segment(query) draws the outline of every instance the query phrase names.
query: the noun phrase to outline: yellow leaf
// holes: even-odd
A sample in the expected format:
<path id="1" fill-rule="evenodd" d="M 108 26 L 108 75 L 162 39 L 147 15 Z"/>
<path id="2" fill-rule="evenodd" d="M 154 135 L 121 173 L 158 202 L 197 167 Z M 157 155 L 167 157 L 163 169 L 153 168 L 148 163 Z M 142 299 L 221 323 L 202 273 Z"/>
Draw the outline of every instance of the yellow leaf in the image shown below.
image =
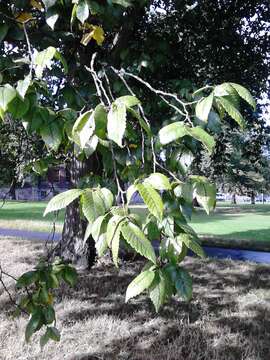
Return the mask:
<path id="1" fill-rule="evenodd" d="M 129 148 L 132 149 L 136 149 L 138 146 L 135 144 L 129 144 Z"/>
<path id="2" fill-rule="evenodd" d="M 43 8 L 43 6 L 41 2 L 37 0 L 30 0 L 30 3 L 32 7 L 37 9 L 41 11 Z"/>
<path id="3" fill-rule="evenodd" d="M 23 12 L 19 14 L 16 18 L 17 21 L 21 23 L 24 23 L 34 19 L 31 13 Z"/>
<path id="4" fill-rule="evenodd" d="M 94 39 L 97 43 L 100 47 L 101 46 L 105 39 L 104 32 L 103 28 L 99 26 L 91 25 L 92 31 L 84 34 L 81 40 L 81 44 L 82 44 L 85 46 L 87 46 L 91 39 Z"/>

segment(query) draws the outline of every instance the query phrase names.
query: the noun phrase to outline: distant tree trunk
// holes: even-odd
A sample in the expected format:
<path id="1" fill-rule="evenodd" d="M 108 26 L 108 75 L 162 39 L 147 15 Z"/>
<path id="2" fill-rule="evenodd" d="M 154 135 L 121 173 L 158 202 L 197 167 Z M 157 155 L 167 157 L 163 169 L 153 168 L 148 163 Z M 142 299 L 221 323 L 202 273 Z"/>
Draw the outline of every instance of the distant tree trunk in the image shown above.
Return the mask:
<path id="1" fill-rule="evenodd" d="M 232 194 L 231 203 L 233 204 L 237 204 L 236 199 L 236 193 L 234 193 Z"/>
<path id="2" fill-rule="evenodd" d="M 9 191 L 9 195 L 10 195 L 12 200 L 16 200 L 16 186 L 17 182 L 16 179 L 13 179 L 13 180 L 10 187 Z"/>
<path id="3" fill-rule="evenodd" d="M 255 205 L 255 195 L 254 191 L 251 191 L 251 204 Z"/>
<path id="4" fill-rule="evenodd" d="M 75 199 L 68 207 L 67 205 L 65 216 L 64 225 L 62 233 L 62 238 L 58 248 L 57 255 L 59 255 L 65 259 L 70 261 L 77 266 L 81 268 L 90 268 L 95 263 L 96 255 L 95 245 L 94 240 L 90 237 L 85 245 L 84 242 L 84 236 L 87 224 L 85 220 L 81 219 L 80 212 L 79 201 Z M 67 169 L 70 174 L 71 188 L 77 188 L 79 181 L 79 179 L 91 171 L 93 165 L 93 161 L 89 160 L 82 162 L 74 158 L 69 165 Z"/>

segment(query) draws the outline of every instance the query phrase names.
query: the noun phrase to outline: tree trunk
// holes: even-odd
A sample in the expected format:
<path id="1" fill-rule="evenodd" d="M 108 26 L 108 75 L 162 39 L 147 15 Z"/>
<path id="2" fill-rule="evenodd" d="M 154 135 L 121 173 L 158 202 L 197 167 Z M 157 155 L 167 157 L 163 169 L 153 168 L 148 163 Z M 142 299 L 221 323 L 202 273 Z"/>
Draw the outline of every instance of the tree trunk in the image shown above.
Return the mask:
<path id="1" fill-rule="evenodd" d="M 237 204 L 236 199 L 236 195 L 234 192 L 232 195 L 231 203 L 233 204 Z"/>
<path id="2" fill-rule="evenodd" d="M 12 200 L 16 200 L 16 181 L 14 178 L 13 180 L 9 190 L 9 195 L 10 195 Z"/>
<path id="3" fill-rule="evenodd" d="M 77 266 L 81 268 L 90 268 L 95 263 L 96 253 L 94 240 L 90 237 L 84 245 L 84 236 L 87 224 L 85 220 L 81 219 L 79 201 L 75 199 L 71 204 L 67 206 L 65 216 L 64 225 L 62 233 L 62 237 L 58 249 L 57 254 L 66 260 L 70 261 Z M 70 175 L 71 188 L 77 188 L 79 181 L 79 179 L 91 171 L 93 163 L 90 159 L 82 162 L 74 158 L 69 165 L 67 169 Z"/>
<path id="4" fill-rule="evenodd" d="M 255 195 L 254 191 L 251 191 L 251 204 L 255 205 Z"/>

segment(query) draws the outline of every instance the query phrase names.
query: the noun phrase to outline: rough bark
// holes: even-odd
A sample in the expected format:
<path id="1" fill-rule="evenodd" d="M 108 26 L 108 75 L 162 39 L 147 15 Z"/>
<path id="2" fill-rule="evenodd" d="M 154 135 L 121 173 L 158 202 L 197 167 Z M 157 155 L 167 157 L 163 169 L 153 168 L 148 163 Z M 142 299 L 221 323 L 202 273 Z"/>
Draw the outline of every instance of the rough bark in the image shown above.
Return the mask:
<path id="1" fill-rule="evenodd" d="M 66 209 L 63 231 L 62 232 L 62 237 L 58 249 L 58 255 L 69 261 L 70 261 L 78 267 L 83 268 L 90 268 L 95 263 L 96 255 L 94 240 L 90 237 L 84 245 L 84 236 L 87 224 L 82 218 L 81 219 L 79 201 L 74 200 Z M 82 162 L 74 158 L 70 163 L 67 169 L 70 173 L 71 185 L 72 188 L 77 188 L 79 181 L 79 179 L 88 173 L 93 166 L 93 161 L 89 160 Z"/>

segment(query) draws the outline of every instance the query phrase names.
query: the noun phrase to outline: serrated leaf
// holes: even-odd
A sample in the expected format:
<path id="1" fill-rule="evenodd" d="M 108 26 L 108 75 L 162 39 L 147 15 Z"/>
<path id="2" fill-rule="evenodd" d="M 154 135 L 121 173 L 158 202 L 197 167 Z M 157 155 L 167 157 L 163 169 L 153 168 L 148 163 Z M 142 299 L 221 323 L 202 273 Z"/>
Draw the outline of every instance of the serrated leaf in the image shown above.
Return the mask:
<path id="1" fill-rule="evenodd" d="M 138 253 L 154 263 L 155 265 L 156 261 L 156 257 L 154 249 L 152 245 L 148 239 L 145 236 L 141 229 L 136 225 L 132 223 L 124 222 L 121 227 L 121 231 L 123 236 L 128 244 L 138 252 Z"/>
<path id="2" fill-rule="evenodd" d="M 214 137 L 209 134 L 203 129 L 200 127 L 195 127 L 191 128 L 188 128 L 188 133 L 197 140 L 199 141 L 206 147 L 210 154 L 213 150 L 215 146 L 215 142 Z"/>
<path id="3" fill-rule="evenodd" d="M 123 96 L 116 99 L 115 102 L 118 105 L 124 104 L 127 107 L 133 107 L 140 104 L 140 101 L 135 96 L 127 95 L 128 96 Z"/>
<path id="4" fill-rule="evenodd" d="M 65 72 L 67 72 L 67 64 L 64 58 L 59 52 L 56 48 L 55 48 L 51 46 L 46 49 L 42 51 L 37 53 L 34 59 L 35 69 L 36 76 L 39 78 L 42 78 L 43 72 L 46 67 L 50 67 L 51 61 L 54 58 L 60 61 L 61 61 L 62 64 L 64 68 Z"/>
<path id="5" fill-rule="evenodd" d="M 143 184 L 137 184 L 136 187 L 138 191 L 144 202 L 148 208 L 150 213 L 154 215 L 155 217 L 161 221 L 163 216 L 164 206 L 161 198 L 159 194 L 151 185 L 145 183 Z"/>
<path id="6" fill-rule="evenodd" d="M 83 24 L 85 21 L 89 16 L 89 8 L 87 0 L 80 0 L 77 6 L 76 13 L 76 15 L 79 21 Z"/>
<path id="7" fill-rule="evenodd" d="M 72 132 L 72 136 L 76 144 L 82 148 L 83 149 L 90 138 L 93 134 L 95 129 L 95 123 L 92 109 L 79 116 L 79 117 L 76 121 L 73 127 Z"/>
<path id="8" fill-rule="evenodd" d="M 62 209 L 66 207 L 83 193 L 83 190 L 77 189 L 73 189 L 66 191 L 57 195 L 49 201 L 49 202 L 46 208 L 43 216 L 46 216 L 48 213 Z"/>
<path id="9" fill-rule="evenodd" d="M 108 138 L 116 143 L 121 147 L 123 147 L 122 143 L 124 135 L 126 128 L 126 106 L 122 103 L 117 105 L 113 103 L 109 112 L 108 117 L 107 130 L 108 134 Z"/>
<path id="10" fill-rule="evenodd" d="M 23 79 L 25 80 L 19 80 L 17 84 L 17 88 L 16 89 L 20 96 L 24 99 L 26 93 L 31 83 L 31 75 L 29 74 Z"/>
<path id="11" fill-rule="evenodd" d="M 130 299 L 137 296 L 150 287 L 155 277 L 155 275 L 154 271 L 148 270 L 141 272 L 129 285 L 126 291 L 126 297 L 125 301 L 127 302 Z"/>
<path id="12" fill-rule="evenodd" d="M 161 144 L 164 145 L 168 144 L 179 139 L 180 138 L 186 136 L 184 135 L 188 135 L 185 124 L 182 122 L 175 122 L 173 123 L 168 125 L 162 128 L 159 132 L 159 139 Z"/>
<path id="13" fill-rule="evenodd" d="M 204 251 L 200 244 L 198 242 L 196 238 L 190 234 L 184 233 L 177 235 L 176 241 L 181 243 L 182 241 L 186 246 L 186 247 L 190 249 L 197 255 L 202 258 L 206 258 L 204 257 L 206 256 Z"/>
<path id="14" fill-rule="evenodd" d="M 188 272 L 185 270 L 181 268 L 177 268 L 176 274 L 177 273 L 175 281 L 175 287 L 177 291 L 178 294 L 186 301 L 190 301 L 192 297 L 192 279 Z"/>
<path id="15" fill-rule="evenodd" d="M 161 306 L 165 303 L 166 299 L 166 280 L 160 271 L 159 273 L 157 273 L 154 281 L 153 282 L 152 286 L 151 286 L 149 295 L 152 302 L 155 308 L 156 312 L 158 312 Z"/>
<path id="16" fill-rule="evenodd" d="M 244 87 L 238 84 L 232 83 L 229 84 L 237 91 L 238 95 L 250 105 L 254 110 L 255 112 L 256 108 L 256 102 L 255 100 L 249 91 Z"/>
<path id="17" fill-rule="evenodd" d="M 114 196 L 110 190 L 106 188 L 101 188 L 99 192 L 99 195 L 102 197 L 106 211 L 109 211 L 113 205 L 114 200 Z"/>
<path id="18" fill-rule="evenodd" d="M 111 247 L 112 242 L 115 236 L 116 237 L 118 238 L 120 235 L 120 231 L 122 227 L 125 216 L 115 215 L 109 220 L 107 228 L 107 233 L 106 237 L 108 246 Z"/>
<path id="19" fill-rule="evenodd" d="M 108 247 L 107 238 L 107 226 L 106 215 L 104 216 L 100 216 L 100 217 L 96 219 L 92 226 L 92 236 L 95 241 L 95 246 L 99 257 L 103 256 Z"/>
<path id="20" fill-rule="evenodd" d="M 195 176 L 191 176 L 190 178 L 192 181 L 194 185 L 195 195 L 200 205 L 204 208 L 208 215 L 210 211 L 214 209 L 216 202 L 216 187 L 215 185 L 210 183 L 205 177 Z"/>
<path id="21" fill-rule="evenodd" d="M 145 182 L 150 184 L 154 189 L 159 190 L 171 190 L 171 185 L 169 180 L 168 177 L 161 173 L 157 173 L 158 172 L 151 174 L 147 179 L 146 177 Z"/>
<path id="22" fill-rule="evenodd" d="M 214 96 L 212 92 L 210 95 L 205 98 L 202 99 L 197 103 L 195 111 L 196 112 L 196 116 L 201 120 L 205 122 L 207 122 L 210 111 L 212 107 Z"/>
<path id="23" fill-rule="evenodd" d="M 91 224 L 100 216 L 104 215 L 106 210 L 105 210 L 102 199 L 99 197 L 97 192 L 90 189 L 86 190 L 85 189 L 81 197 L 82 207 L 82 211 L 84 215 L 90 224 Z"/>
<path id="24" fill-rule="evenodd" d="M 62 277 L 63 275 L 63 280 L 72 287 L 74 287 L 77 281 L 78 277 L 78 275 L 76 269 L 70 266 L 65 266 L 65 267 Z"/>
<path id="25" fill-rule="evenodd" d="M 111 245 L 112 255 L 113 261 L 116 267 L 118 267 L 118 258 L 120 243 L 120 235 L 121 225 L 120 223 L 117 230 L 116 228 L 116 230 L 113 237 L 112 236 Z"/>
<path id="26" fill-rule="evenodd" d="M 215 99 L 217 99 L 217 103 L 221 105 L 223 109 L 227 112 L 229 116 L 235 120 L 239 125 L 239 126 L 243 128 L 245 125 L 245 121 L 238 109 L 233 106 L 232 103 L 225 98 L 223 97 L 219 97 Z"/>

